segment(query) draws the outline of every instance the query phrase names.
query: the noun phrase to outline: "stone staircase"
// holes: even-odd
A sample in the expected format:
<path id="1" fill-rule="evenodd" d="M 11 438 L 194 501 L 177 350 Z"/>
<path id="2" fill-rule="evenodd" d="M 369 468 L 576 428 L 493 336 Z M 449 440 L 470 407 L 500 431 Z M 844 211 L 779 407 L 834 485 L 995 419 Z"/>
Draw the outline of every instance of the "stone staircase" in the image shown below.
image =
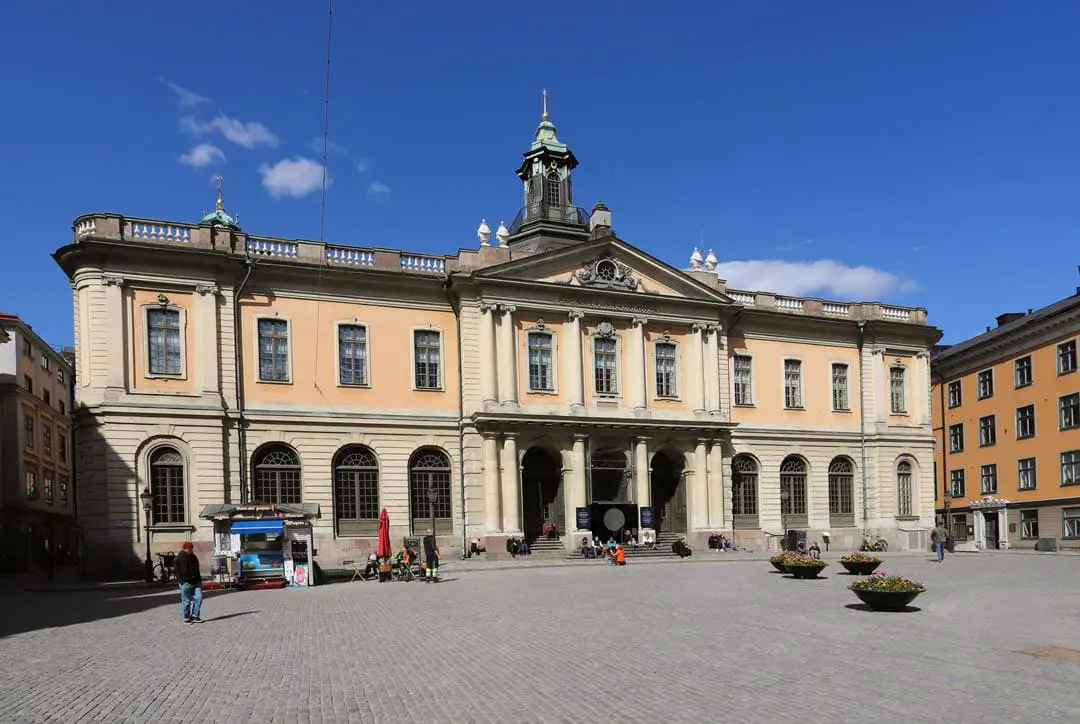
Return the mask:
<path id="1" fill-rule="evenodd" d="M 535 540 L 530 546 L 530 557 L 539 558 L 561 558 L 565 557 L 567 553 L 567 549 L 562 540 L 552 540 L 542 537 Z"/>

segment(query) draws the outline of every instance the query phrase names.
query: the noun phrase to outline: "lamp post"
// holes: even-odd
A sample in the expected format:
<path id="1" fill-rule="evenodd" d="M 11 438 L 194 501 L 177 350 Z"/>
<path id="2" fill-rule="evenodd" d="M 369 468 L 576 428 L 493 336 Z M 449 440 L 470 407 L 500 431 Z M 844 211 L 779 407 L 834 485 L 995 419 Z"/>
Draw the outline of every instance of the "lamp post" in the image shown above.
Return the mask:
<path id="1" fill-rule="evenodd" d="M 439 491 L 433 480 L 429 485 L 427 492 L 430 507 L 431 521 L 431 526 L 433 538 L 436 538 L 435 519 L 435 505 L 439 497 Z"/>
<path id="2" fill-rule="evenodd" d="M 785 489 L 781 490 L 781 519 L 783 540 L 782 549 L 787 550 L 786 508 L 790 499 L 790 491 Z"/>
<path id="3" fill-rule="evenodd" d="M 144 566 L 144 581 L 148 583 L 153 583 L 153 564 L 151 558 L 150 533 L 151 512 L 154 495 L 147 484 L 139 496 L 145 515 L 145 538 L 146 544 Z"/>

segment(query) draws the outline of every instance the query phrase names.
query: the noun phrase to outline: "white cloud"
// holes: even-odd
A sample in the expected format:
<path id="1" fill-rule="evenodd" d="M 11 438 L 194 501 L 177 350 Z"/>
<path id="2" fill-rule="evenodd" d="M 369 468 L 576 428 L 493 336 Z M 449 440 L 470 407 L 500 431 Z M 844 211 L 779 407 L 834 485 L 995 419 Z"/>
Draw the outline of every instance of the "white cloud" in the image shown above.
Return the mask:
<path id="1" fill-rule="evenodd" d="M 203 143 L 196 146 L 190 151 L 178 157 L 178 162 L 196 168 L 200 168 L 211 164 L 217 161 L 225 161 L 225 156 L 221 149 L 211 144 Z"/>
<path id="2" fill-rule="evenodd" d="M 171 82 L 163 80 L 161 80 L 177 95 L 182 106 L 193 106 L 212 102 L 210 98 L 202 95 Z"/>
<path id="3" fill-rule="evenodd" d="M 286 197 L 300 198 L 320 189 L 322 184 L 324 167 L 316 161 L 301 157 L 280 160 L 272 166 L 263 165 L 259 170 L 264 186 L 274 198 Z M 327 175 L 327 185 L 331 185 L 332 179 Z"/>
<path id="4" fill-rule="evenodd" d="M 888 272 L 867 266 L 850 266 L 834 260 L 801 261 L 766 260 L 729 261 L 717 265 L 717 274 L 733 288 L 754 291 L 765 291 L 798 296 L 809 296 L 815 293 L 834 298 L 860 300 L 876 299 L 893 292 L 905 292 L 917 289 L 917 283 Z"/>
<path id="5" fill-rule="evenodd" d="M 249 149 L 263 145 L 275 147 L 279 144 L 280 139 L 263 124 L 258 122 L 245 122 L 219 115 L 208 122 L 204 122 L 190 116 L 181 120 L 181 129 L 196 136 L 208 135 L 215 132 L 219 132 L 229 141 Z"/>
<path id="6" fill-rule="evenodd" d="M 368 185 L 368 194 L 372 196 L 385 196 L 391 194 L 391 189 L 386 184 L 379 182 L 374 182 Z"/>
<path id="7" fill-rule="evenodd" d="M 365 173 L 370 170 L 371 165 L 368 159 L 364 158 L 359 158 L 356 163 L 357 169 L 360 174 Z"/>
<path id="8" fill-rule="evenodd" d="M 329 139 L 326 148 L 328 155 L 346 155 L 348 152 L 344 146 Z M 309 145 L 311 152 L 320 156 L 323 154 L 323 139 L 321 136 L 312 139 Z"/>

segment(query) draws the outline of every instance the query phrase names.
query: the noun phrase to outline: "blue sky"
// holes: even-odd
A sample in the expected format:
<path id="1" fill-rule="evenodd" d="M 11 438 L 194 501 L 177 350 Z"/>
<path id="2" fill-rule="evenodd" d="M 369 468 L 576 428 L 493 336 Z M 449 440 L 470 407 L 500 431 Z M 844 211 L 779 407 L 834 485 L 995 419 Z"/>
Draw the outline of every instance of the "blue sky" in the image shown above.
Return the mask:
<path id="1" fill-rule="evenodd" d="M 951 342 L 979 333 L 999 313 L 1041 306 L 1072 293 L 1080 280 L 1080 94 L 1078 88 L 1080 6 L 1075 3 L 965 2 L 592 2 L 558 6 L 481 0 L 444 2 L 335 1 L 326 236 L 331 241 L 444 253 L 475 245 L 479 218 L 510 223 L 523 199 L 514 172 L 539 120 L 540 88 L 549 88 L 551 117 L 582 163 L 575 174 L 575 203 L 588 207 L 602 198 L 621 237 L 680 267 L 701 239 L 715 251 L 732 286 L 924 306 Z M 7 241 L 0 309 L 24 316 L 52 343 L 71 343 L 72 329 L 68 282 L 48 254 L 70 240 L 73 217 L 92 210 L 194 222 L 213 202 L 212 175 L 224 174 L 227 206 L 251 233 L 317 239 L 325 53 L 326 5 L 321 2 L 78 2 L 4 3 L 0 16 L 5 173 L 0 174 L 0 216 Z"/>

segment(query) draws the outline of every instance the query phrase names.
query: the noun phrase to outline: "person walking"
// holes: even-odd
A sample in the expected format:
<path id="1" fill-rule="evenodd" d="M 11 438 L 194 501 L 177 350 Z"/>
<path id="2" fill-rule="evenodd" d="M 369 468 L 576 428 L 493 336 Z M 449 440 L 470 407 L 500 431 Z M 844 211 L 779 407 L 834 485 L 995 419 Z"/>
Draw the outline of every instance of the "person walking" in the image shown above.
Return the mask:
<path id="1" fill-rule="evenodd" d="M 203 622 L 200 616 L 202 599 L 202 580 L 198 558 L 194 555 L 192 542 L 188 541 L 183 543 L 181 553 L 176 557 L 175 568 L 180 590 L 182 616 L 185 623 L 190 624 Z"/>
<path id="2" fill-rule="evenodd" d="M 426 562 L 427 581 L 432 582 L 438 582 L 439 552 L 436 539 L 433 530 L 429 528 L 423 540 L 423 545 Z"/>
<path id="3" fill-rule="evenodd" d="M 947 542 L 947 533 L 939 521 L 938 521 L 931 533 L 931 540 L 934 546 L 937 558 L 937 562 L 942 562 L 944 557 L 945 546 Z"/>

